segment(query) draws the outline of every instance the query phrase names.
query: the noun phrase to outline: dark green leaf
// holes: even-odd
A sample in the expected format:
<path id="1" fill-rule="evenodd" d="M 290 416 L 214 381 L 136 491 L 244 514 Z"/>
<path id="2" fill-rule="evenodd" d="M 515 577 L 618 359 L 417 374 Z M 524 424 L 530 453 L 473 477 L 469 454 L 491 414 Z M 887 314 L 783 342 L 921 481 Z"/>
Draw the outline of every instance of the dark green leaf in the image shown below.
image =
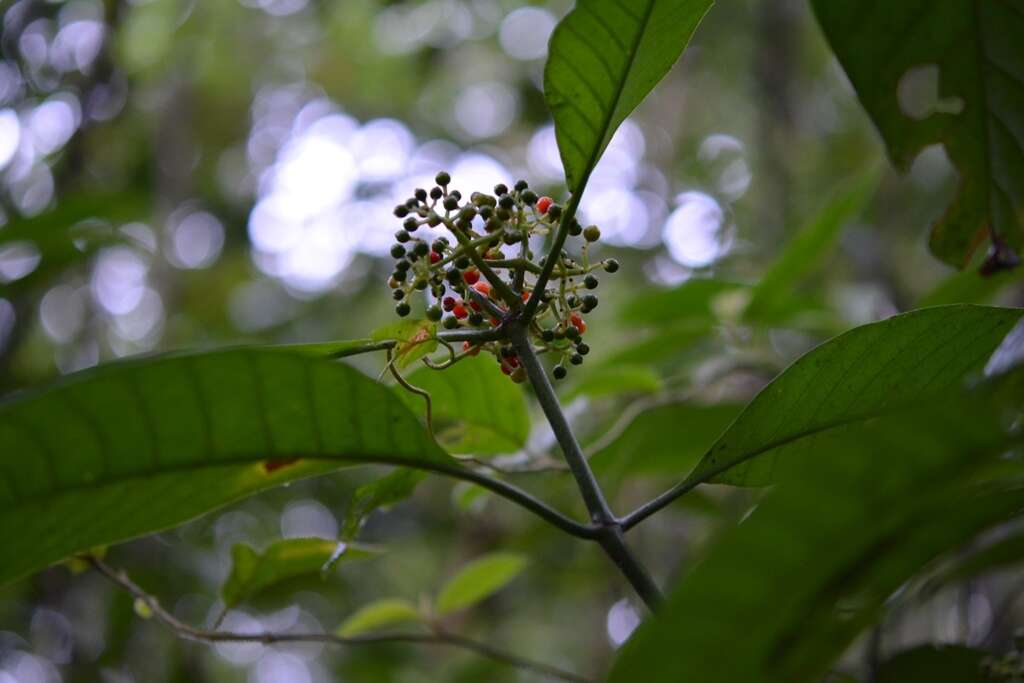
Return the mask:
<path id="1" fill-rule="evenodd" d="M 1024 241 L 1024 60 L 1020 37 L 1024 32 L 1024 3 L 1020 0 L 949 0 L 939 3 L 905 2 L 870 5 L 854 0 L 814 0 L 813 6 L 825 34 L 882 137 L 895 164 L 905 171 L 923 147 L 941 142 L 961 175 L 957 196 L 932 231 L 931 248 L 937 257 L 960 268 L 966 265 L 977 246 L 992 232 L 1019 251 Z M 917 101 L 912 98 L 914 85 L 932 88 Z M 937 69 L 937 84 L 930 83 L 927 69 Z"/>
<path id="2" fill-rule="evenodd" d="M 418 370 L 406 377 L 411 384 L 429 392 L 432 399 L 434 430 L 441 443 L 451 452 L 490 455 L 517 451 L 525 445 L 530 429 L 530 421 L 522 388 L 504 375 L 492 356 L 467 358 L 442 371 L 425 368 Z M 401 398 L 416 412 L 422 413 L 424 404 L 422 397 L 412 394 L 400 387 L 395 387 Z"/>
<path id="3" fill-rule="evenodd" d="M 458 471 L 461 467 L 431 440 L 416 420 L 391 391 L 342 364 L 278 350 L 234 349 L 200 354 L 142 359 L 103 366 L 67 377 L 51 386 L 8 397 L 0 406 L 0 584 L 78 552 L 174 526 L 244 496 L 301 477 L 328 472 L 344 465 L 369 463 L 402 464 L 438 471 Z"/>
<path id="4" fill-rule="evenodd" d="M 860 424 L 903 405 L 919 402 L 962 382 L 969 374 L 980 369 L 1018 319 L 1024 310 L 966 305 L 955 305 L 918 310 L 854 329 L 831 340 L 804 355 L 758 394 L 702 460 L 690 478 L 737 485 L 757 486 L 771 484 L 777 460 L 792 453 L 818 451 L 817 439 L 827 431 L 852 424 Z"/>
<path id="5" fill-rule="evenodd" d="M 1024 503 L 1024 491 L 985 480 L 1007 449 L 1020 444 L 1020 436 L 1008 437 L 999 418 L 1005 406 L 979 393 L 917 411 L 894 414 L 862 427 L 844 430 L 822 441 L 824 458 L 809 454 L 780 468 L 780 482 L 743 522 L 720 537 L 704 560 L 672 591 L 658 616 L 641 626 L 624 648 L 610 678 L 613 682 L 642 680 L 653 683 L 695 680 L 707 683 L 743 681 L 786 682 L 818 681 L 858 634 L 877 618 L 886 599 L 932 560 L 980 532 L 1018 513 Z M 1020 408 L 1019 391 L 1012 405 Z"/>
<path id="6" fill-rule="evenodd" d="M 578 0 L 575 8 L 557 25 L 549 44 L 549 54 L 544 73 L 544 94 L 555 123 L 556 136 L 570 190 L 578 193 L 620 124 L 640 103 L 676 62 L 703 16 L 712 4 L 712 0 Z"/>
<path id="7" fill-rule="evenodd" d="M 316 538 L 297 538 L 283 540 L 273 543 L 261 552 L 244 543 L 236 544 L 232 549 L 232 570 L 220 591 L 226 607 L 234 607 L 278 583 L 301 576 L 319 575 L 325 564 L 338 549 L 339 543 L 335 540 Z M 339 560 L 362 559 L 375 556 L 376 552 L 364 546 L 348 545 L 339 556 Z"/>
<path id="8" fill-rule="evenodd" d="M 443 588 L 437 599 L 436 608 L 439 616 L 470 607 L 483 600 L 499 590 L 514 579 L 525 568 L 527 561 L 522 555 L 504 552 L 495 552 L 481 557 L 466 565 Z"/>
<path id="9" fill-rule="evenodd" d="M 359 487 L 355 492 L 346 514 L 341 537 L 347 541 L 356 537 L 364 520 L 375 510 L 393 505 L 410 497 L 418 484 L 426 475 L 421 471 L 406 469 L 397 469 L 384 477 Z"/>

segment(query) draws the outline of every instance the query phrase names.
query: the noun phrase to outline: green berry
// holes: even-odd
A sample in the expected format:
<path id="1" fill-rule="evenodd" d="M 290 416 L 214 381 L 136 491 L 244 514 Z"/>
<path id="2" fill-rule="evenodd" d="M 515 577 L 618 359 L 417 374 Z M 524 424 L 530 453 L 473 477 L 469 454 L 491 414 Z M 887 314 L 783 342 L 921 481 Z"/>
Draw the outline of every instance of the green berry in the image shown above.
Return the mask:
<path id="1" fill-rule="evenodd" d="M 445 278 L 448 282 L 453 285 L 458 285 L 462 283 L 462 275 L 461 271 L 457 268 L 453 268 L 446 272 Z"/>
<path id="2" fill-rule="evenodd" d="M 401 289 L 396 289 L 393 293 L 394 300 L 398 301 L 402 300 L 405 296 L 405 292 Z"/>
<path id="3" fill-rule="evenodd" d="M 425 202 L 427 198 L 427 191 L 422 188 L 418 188 L 414 191 L 414 195 L 417 200 L 421 202 Z"/>
<path id="4" fill-rule="evenodd" d="M 396 259 L 401 259 L 406 253 L 406 249 L 400 244 L 396 244 L 391 247 L 390 252 L 391 256 Z"/>
<path id="5" fill-rule="evenodd" d="M 508 194 L 508 189 L 506 185 L 502 183 L 498 183 L 494 188 L 494 194 L 500 196 Z"/>
<path id="6" fill-rule="evenodd" d="M 462 208 L 459 213 L 459 219 L 471 221 L 475 217 L 477 213 L 476 209 L 472 206 L 467 205 Z"/>
<path id="7" fill-rule="evenodd" d="M 417 279 L 413 285 L 415 289 L 421 291 L 425 290 L 428 286 L 427 280 L 423 279 Z"/>
<path id="8" fill-rule="evenodd" d="M 443 195 L 443 190 L 439 187 L 435 187 L 430 190 L 429 197 L 434 200 L 440 199 Z"/>
<path id="9" fill-rule="evenodd" d="M 582 354 L 577 353 L 570 356 L 570 362 L 574 365 L 578 365 L 582 364 L 584 360 Z"/>
<path id="10" fill-rule="evenodd" d="M 413 232 L 417 229 L 419 225 L 417 219 L 413 217 L 409 217 L 404 221 L 403 226 L 407 232 Z"/>
<path id="11" fill-rule="evenodd" d="M 514 190 L 521 193 L 528 188 L 528 184 L 526 180 L 519 179 L 514 186 Z"/>
<path id="12" fill-rule="evenodd" d="M 582 311 L 586 313 L 589 312 L 598 306 L 598 297 L 589 294 L 582 297 Z"/>
<path id="13" fill-rule="evenodd" d="M 468 316 L 468 320 L 471 325 L 476 326 L 483 324 L 484 320 L 484 316 L 478 312 L 473 312 Z"/>
<path id="14" fill-rule="evenodd" d="M 565 338 L 572 340 L 577 340 L 581 336 L 578 330 L 574 325 L 569 325 L 565 330 Z"/>
<path id="15" fill-rule="evenodd" d="M 494 197 L 480 192 L 473 192 L 470 197 L 470 201 L 475 205 L 480 206 L 490 206 L 492 207 L 496 205 L 496 201 Z"/>
<path id="16" fill-rule="evenodd" d="M 604 268 L 606 272 L 610 273 L 614 273 L 618 271 L 620 266 L 619 262 L 615 259 L 607 259 L 604 263 Z"/>
<path id="17" fill-rule="evenodd" d="M 408 232 L 402 229 L 395 233 L 395 239 L 400 243 L 408 242 L 411 238 Z"/>
<path id="18" fill-rule="evenodd" d="M 594 275 L 588 274 L 584 279 L 584 284 L 587 289 L 594 289 L 598 287 L 599 281 Z"/>
<path id="19" fill-rule="evenodd" d="M 436 305 L 432 305 L 426 309 L 426 317 L 430 320 L 436 322 L 442 319 L 442 312 L 440 307 Z"/>
<path id="20" fill-rule="evenodd" d="M 454 329 L 458 327 L 458 320 L 453 316 L 444 317 L 443 326 L 446 329 Z"/>
<path id="21" fill-rule="evenodd" d="M 567 369 L 563 365 L 559 364 L 553 368 L 553 375 L 556 380 L 560 380 L 565 378 L 567 374 Z"/>
<path id="22" fill-rule="evenodd" d="M 515 200 L 511 196 L 506 194 L 500 198 L 498 203 L 502 207 L 506 209 L 512 209 L 515 205 Z"/>
<path id="23" fill-rule="evenodd" d="M 397 206 L 396 206 L 393 212 L 396 217 L 401 218 L 406 217 L 409 213 L 409 208 L 402 204 Z"/>
<path id="24" fill-rule="evenodd" d="M 578 236 L 582 234 L 583 229 L 579 222 L 574 218 L 571 222 L 568 229 L 568 234 L 572 236 Z"/>
<path id="25" fill-rule="evenodd" d="M 463 270 L 469 267 L 471 263 L 471 259 L 467 256 L 462 255 L 455 260 L 454 264 L 458 269 Z"/>
<path id="26" fill-rule="evenodd" d="M 535 205 L 538 199 L 536 193 L 531 190 L 526 190 L 521 193 L 521 198 L 524 203 L 529 206 Z"/>
<path id="27" fill-rule="evenodd" d="M 599 228 L 595 225 L 591 225 L 584 229 L 583 234 L 584 237 L 587 242 L 595 242 L 599 240 L 601 234 Z"/>
<path id="28" fill-rule="evenodd" d="M 541 333 L 541 337 L 543 341 L 548 342 L 552 342 L 555 338 L 555 332 L 550 329 L 544 329 Z"/>
<path id="29" fill-rule="evenodd" d="M 583 356 L 587 355 L 589 353 L 590 349 L 589 345 L 580 341 L 576 347 L 579 354 Z"/>
<path id="30" fill-rule="evenodd" d="M 450 183 L 451 179 L 450 175 L 446 172 L 442 171 L 435 176 L 435 181 L 438 186 L 445 187 Z"/>
<path id="31" fill-rule="evenodd" d="M 438 214 L 431 212 L 427 219 L 427 224 L 431 227 L 436 227 L 441 224 L 442 220 Z"/>
<path id="32" fill-rule="evenodd" d="M 409 270 L 411 267 L 411 263 L 407 260 L 403 259 L 398 261 L 397 261 L 395 265 L 396 271 L 404 272 Z"/>
<path id="33" fill-rule="evenodd" d="M 413 252 L 417 255 L 421 257 L 426 256 L 430 252 L 430 248 L 427 243 L 423 242 L 418 242 L 413 249 Z"/>
<path id="34" fill-rule="evenodd" d="M 457 198 L 452 195 L 450 195 L 444 200 L 443 204 L 444 208 L 450 211 L 454 210 L 458 208 L 459 202 Z"/>
<path id="35" fill-rule="evenodd" d="M 408 316 L 411 311 L 411 308 L 409 304 L 405 302 L 401 302 L 395 307 L 395 311 L 399 317 L 403 317 Z"/>
<path id="36" fill-rule="evenodd" d="M 558 204 L 551 204 L 547 210 L 546 215 L 553 221 L 557 221 L 561 217 L 563 208 Z"/>

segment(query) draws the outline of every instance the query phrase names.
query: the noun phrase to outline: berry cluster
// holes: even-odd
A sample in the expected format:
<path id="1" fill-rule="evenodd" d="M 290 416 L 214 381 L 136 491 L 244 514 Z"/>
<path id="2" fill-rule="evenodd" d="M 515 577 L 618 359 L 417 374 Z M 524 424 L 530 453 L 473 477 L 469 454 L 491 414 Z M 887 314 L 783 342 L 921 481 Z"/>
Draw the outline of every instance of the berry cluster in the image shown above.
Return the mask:
<path id="1" fill-rule="evenodd" d="M 499 183 L 492 193 L 473 192 L 466 200 L 458 190 L 449 189 L 451 178 L 447 172 L 439 172 L 433 189 L 416 189 L 412 197 L 396 207 L 393 214 L 404 222 L 390 251 L 396 266 L 389 280 L 399 317 L 411 314 L 411 295 L 418 290 L 427 295 L 426 317 L 447 329 L 499 327 L 510 313 L 532 298 L 538 277 L 545 265 L 543 257 L 535 263 L 530 240 L 551 234 L 558 225 L 564 209 L 548 197 L 538 197 L 522 179 L 511 188 Z M 601 237 L 597 226 L 582 227 L 574 218 L 568 225 L 568 235 L 583 238 L 579 258 L 571 258 L 565 249 L 555 256 L 557 260 L 530 324 L 530 334 L 540 353 L 549 353 L 558 359 L 552 374 L 557 380 L 567 376 L 566 364 L 581 365 L 590 348 L 582 339 L 587 327 L 583 317 L 598 306 L 599 300 L 593 292 L 600 284 L 593 271 L 615 272 L 620 265 L 612 258 L 591 263 L 587 248 Z M 482 349 L 495 356 L 503 372 L 519 383 L 526 377 L 513 348 L 504 342 L 470 343 L 463 344 L 463 355 L 477 355 Z M 423 227 L 445 229 L 452 237 L 424 237 Z"/>

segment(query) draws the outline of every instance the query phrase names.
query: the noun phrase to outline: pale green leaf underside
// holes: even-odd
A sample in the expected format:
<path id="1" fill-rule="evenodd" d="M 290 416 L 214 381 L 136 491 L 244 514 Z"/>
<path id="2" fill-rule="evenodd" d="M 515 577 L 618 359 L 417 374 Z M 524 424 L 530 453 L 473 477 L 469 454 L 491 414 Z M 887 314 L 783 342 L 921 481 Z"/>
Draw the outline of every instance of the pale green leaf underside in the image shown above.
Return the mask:
<path id="1" fill-rule="evenodd" d="M 557 140 L 570 190 L 578 193 L 618 127 L 666 74 L 679 57 L 713 0 L 578 0 L 575 7 L 556 28 L 551 39 L 544 77 L 545 98 L 554 120 Z"/>
<path id="2" fill-rule="evenodd" d="M 956 198 L 933 230 L 930 247 L 939 258 L 958 267 L 965 266 L 976 246 L 986 237 L 989 227 L 1018 250 L 1024 245 L 1024 43 L 1024 0 L 968 0 L 881 2 L 866 3 L 853 0 L 814 0 L 813 5 L 821 26 L 863 104 L 886 142 L 891 158 L 904 170 L 924 147 L 941 142 L 961 176 Z M 901 106 L 899 88 L 906 73 L 921 66 L 938 68 L 938 98 L 947 101 L 961 100 L 962 110 L 910 111 L 918 118 L 910 118 Z"/>
<path id="3" fill-rule="evenodd" d="M 953 305 L 918 310 L 854 329 L 827 342 L 800 358 L 758 394 L 703 458 L 690 477 L 695 480 L 717 473 L 712 482 L 756 487 L 772 483 L 778 459 L 819 449 L 817 439 L 830 430 L 864 422 L 891 409 L 929 398 L 963 381 L 969 373 L 979 370 L 1023 313 L 1024 309 Z"/>
<path id="4" fill-rule="evenodd" d="M 328 472 L 341 466 L 364 463 L 406 464 L 436 471 L 456 471 L 460 466 L 433 442 L 415 418 L 389 390 L 342 364 L 278 350 L 233 349 L 193 355 L 171 356 L 112 364 L 74 375 L 50 387 L 9 397 L 0 404 L 0 585 L 79 551 L 171 527 L 252 493 L 297 478 Z"/>
<path id="5" fill-rule="evenodd" d="M 387 598 L 365 605 L 343 622 L 336 632 L 340 637 L 352 637 L 400 624 L 422 621 L 422 617 L 417 609 L 412 604 L 405 600 L 394 598 Z"/>

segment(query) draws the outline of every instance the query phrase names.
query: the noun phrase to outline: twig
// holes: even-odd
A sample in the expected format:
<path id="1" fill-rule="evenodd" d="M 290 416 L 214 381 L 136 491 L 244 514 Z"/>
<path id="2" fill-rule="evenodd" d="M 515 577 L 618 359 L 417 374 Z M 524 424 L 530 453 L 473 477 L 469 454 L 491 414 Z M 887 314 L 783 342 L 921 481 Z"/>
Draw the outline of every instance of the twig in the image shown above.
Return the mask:
<path id="1" fill-rule="evenodd" d="M 425 414 L 427 431 L 431 438 L 434 439 L 432 416 L 432 400 L 430 394 L 425 390 L 410 384 L 401 374 L 396 368 L 392 348 L 387 350 L 387 363 L 386 368 L 400 385 L 409 392 L 420 396 L 424 399 L 425 405 Z"/>
<path id="2" fill-rule="evenodd" d="M 488 643 L 434 629 L 433 633 L 426 634 L 404 633 L 388 633 L 347 637 L 326 633 L 284 633 L 274 632 L 242 633 L 217 629 L 211 630 L 196 627 L 182 621 L 164 608 L 156 597 L 148 593 L 126 575 L 123 571 L 117 570 L 95 556 L 86 556 L 82 558 L 115 584 L 146 605 L 154 617 L 184 639 L 206 642 L 255 642 L 267 645 L 277 643 L 302 642 L 315 642 L 346 646 L 391 643 L 438 644 L 466 650 L 498 662 L 554 679 L 579 683 L 587 683 L 589 679 L 553 666 L 500 650 Z"/>

